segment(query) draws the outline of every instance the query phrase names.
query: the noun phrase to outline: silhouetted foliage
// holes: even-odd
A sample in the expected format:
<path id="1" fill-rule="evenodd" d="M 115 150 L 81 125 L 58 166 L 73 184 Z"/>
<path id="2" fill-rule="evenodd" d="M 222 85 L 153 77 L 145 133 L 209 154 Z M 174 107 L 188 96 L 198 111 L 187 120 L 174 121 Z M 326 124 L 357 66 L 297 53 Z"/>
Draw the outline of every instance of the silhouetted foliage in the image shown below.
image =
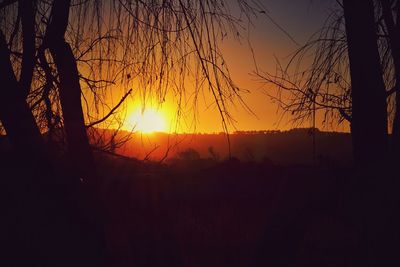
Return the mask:
<path id="1" fill-rule="evenodd" d="M 187 148 L 187 149 L 178 153 L 177 156 L 179 159 L 188 161 L 192 161 L 200 159 L 200 155 L 195 149 L 191 148 Z"/>
<path id="2" fill-rule="evenodd" d="M 213 146 L 210 146 L 208 149 L 208 151 L 211 157 L 214 161 L 218 161 L 220 158 L 219 154 L 216 152 Z"/>

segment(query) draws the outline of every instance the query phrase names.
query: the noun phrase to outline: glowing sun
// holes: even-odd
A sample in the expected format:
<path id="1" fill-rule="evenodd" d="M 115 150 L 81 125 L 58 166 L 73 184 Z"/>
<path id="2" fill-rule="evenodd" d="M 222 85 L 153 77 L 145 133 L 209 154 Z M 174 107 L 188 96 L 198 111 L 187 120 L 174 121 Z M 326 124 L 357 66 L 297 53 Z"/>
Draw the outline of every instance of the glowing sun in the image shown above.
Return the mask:
<path id="1" fill-rule="evenodd" d="M 143 111 L 139 109 L 135 111 L 129 116 L 127 120 L 127 124 L 130 128 L 143 133 L 147 133 L 160 132 L 166 131 L 166 125 L 164 116 L 156 109 L 148 108 Z"/>

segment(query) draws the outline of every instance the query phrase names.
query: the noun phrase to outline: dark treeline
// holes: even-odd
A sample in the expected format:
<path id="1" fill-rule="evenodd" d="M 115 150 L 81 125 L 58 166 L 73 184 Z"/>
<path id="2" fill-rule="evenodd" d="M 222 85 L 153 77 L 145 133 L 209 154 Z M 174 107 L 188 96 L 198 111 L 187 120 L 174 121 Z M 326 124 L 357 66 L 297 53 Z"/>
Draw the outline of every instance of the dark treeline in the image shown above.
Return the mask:
<path id="1" fill-rule="evenodd" d="M 156 162 L 169 163 L 187 150 L 193 150 L 197 153 L 199 158 L 205 159 L 210 158 L 220 161 L 226 160 L 229 156 L 234 157 L 242 161 L 269 161 L 274 164 L 285 165 L 327 165 L 340 167 L 350 165 L 352 161 L 351 136 L 349 133 L 324 132 L 307 128 L 284 131 L 238 131 L 229 135 L 229 144 L 226 133 L 179 134 L 157 133 L 148 134 L 130 133 L 124 131 L 106 130 L 97 129 L 93 138 L 98 141 L 98 145 L 107 144 L 109 139 L 114 135 L 117 140 L 121 140 L 123 136 L 129 136 L 129 138 L 114 148 L 113 152 L 127 157 L 131 157 L 141 160 L 148 160 Z"/>

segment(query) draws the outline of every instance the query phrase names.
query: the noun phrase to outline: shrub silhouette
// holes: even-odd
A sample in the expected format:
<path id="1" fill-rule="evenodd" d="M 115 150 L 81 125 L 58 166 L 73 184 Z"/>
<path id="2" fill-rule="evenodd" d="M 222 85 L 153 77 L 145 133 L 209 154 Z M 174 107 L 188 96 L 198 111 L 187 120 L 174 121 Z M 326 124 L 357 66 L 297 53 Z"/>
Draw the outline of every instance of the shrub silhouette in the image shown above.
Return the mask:
<path id="1" fill-rule="evenodd" d="M 213 146 L 210 146 L 208 149 L 208 151 L 211 157 L 214 161 L 219 161 L 220 157 L 218 153 L 215 150 Z"/>
<path id="2" fill-rule="evenodd" d="M 200 159 L 200 155 L 198 151 L 192 148 L 188 148 L 178 153 L 177 154 L 177 158 L 181 160 L 188 161 L 193 161 L 198 160 Z"/>

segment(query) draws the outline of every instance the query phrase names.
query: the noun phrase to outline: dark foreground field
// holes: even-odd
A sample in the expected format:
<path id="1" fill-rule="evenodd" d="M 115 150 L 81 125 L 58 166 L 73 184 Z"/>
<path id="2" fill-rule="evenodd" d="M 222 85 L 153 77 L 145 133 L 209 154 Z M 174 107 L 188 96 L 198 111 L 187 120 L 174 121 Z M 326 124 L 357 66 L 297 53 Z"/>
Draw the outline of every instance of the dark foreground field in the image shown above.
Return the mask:
<path id="1" fill-rule="evenodd" d="M 121 181 L 116 181 L 107 187 L 109 196 L 109 208 L 115 221 L 111 222 L 109 235 L 114 245 L 109 244 L 115 252 L 113 261 L 120 262 L 131 256 L 133 260 L 139 262 L 138 266 L 257 266 L 262 263 L 285 266 L 354 266 L 359 252 L 357 229 L 354 225 L 349 209 L 344 207 L 346 195 L 344 187 L 348 186 L 340 175 L 330 171 L 316 171 L 308 167 L 282 168 L 263 164 L 247 163 L 231 160 L 205 169 L 181 171 L 170 167 L 165 173 L 139 171 L 132 180 L 132 168 L 120 166 L 114 168 L 119 170 Z"/>
<path id="2" fill-rule="evenodd" d="M 218 162 L 202 159 L 181 161 L 168 166 L 97 154 L 99 183 L 98 192 L 94 198 L 95 205 L 85 204 L 91 202 L 64 188 L 75 188 L 66 182 L 54 195 L 44 195 L 32 185 L 27 185 L 23 180 L 28 175 L 21 166 L 12 166 L 15 162 L 12 156 L 4 156 L 2 160 L 2 221 L 1 234 L 2 238 L 5 266 L 359 266 L 363 259 L 362 253 L 361 230 L 357 221 L 357 195 L 350 178 L 350 169 L 326 169 L 309 166 L 280 167 L 267 162 L 244 162 L 234 159 Z M 59 177 L 69 177 L 59 162 Z"/>

